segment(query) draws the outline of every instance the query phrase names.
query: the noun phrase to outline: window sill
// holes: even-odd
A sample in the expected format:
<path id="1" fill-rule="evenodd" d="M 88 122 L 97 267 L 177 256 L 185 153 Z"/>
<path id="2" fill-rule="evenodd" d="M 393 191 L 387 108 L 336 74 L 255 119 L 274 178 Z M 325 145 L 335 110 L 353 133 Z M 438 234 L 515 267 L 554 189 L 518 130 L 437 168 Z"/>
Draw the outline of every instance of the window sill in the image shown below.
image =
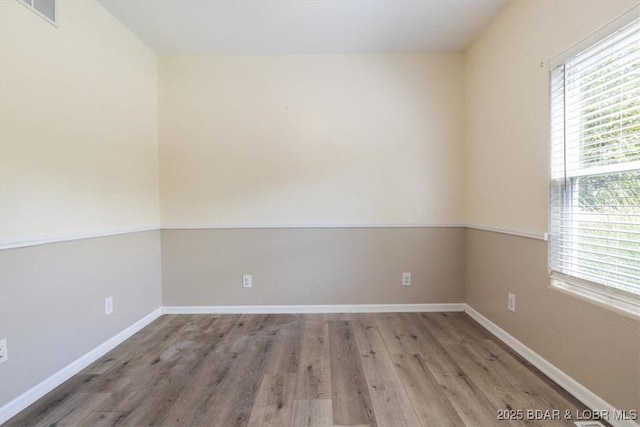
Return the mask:
<path id="1" fill-rule="evenodd" d="M 549 287 L 555 290 L 578 298 L 585 301 L 616 312 L 635 319 L 640 319 L 640 302 L 636 302 L 607 295 L 579 286 L 559 280 L 555 278 L 551 278 Z"/>

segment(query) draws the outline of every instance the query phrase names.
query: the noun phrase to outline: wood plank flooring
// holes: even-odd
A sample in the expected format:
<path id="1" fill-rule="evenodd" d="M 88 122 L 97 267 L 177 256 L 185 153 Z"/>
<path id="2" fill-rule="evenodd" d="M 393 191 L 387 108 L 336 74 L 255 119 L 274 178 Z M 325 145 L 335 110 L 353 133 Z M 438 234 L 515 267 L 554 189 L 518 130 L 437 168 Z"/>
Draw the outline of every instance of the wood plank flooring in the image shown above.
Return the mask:
<path id="1" fill-rule="evenodd" d="M 497 420 L 499 410 L 576 410 L 587 409 L 567 393 L 514 354 L 464 313 L 382 313 L 378 314 L 242 315 L 165 315 L 9 421 L 5 426 L 326 426 L 417 426 L 573 426 L 572 422 L 561 420 Z"/>

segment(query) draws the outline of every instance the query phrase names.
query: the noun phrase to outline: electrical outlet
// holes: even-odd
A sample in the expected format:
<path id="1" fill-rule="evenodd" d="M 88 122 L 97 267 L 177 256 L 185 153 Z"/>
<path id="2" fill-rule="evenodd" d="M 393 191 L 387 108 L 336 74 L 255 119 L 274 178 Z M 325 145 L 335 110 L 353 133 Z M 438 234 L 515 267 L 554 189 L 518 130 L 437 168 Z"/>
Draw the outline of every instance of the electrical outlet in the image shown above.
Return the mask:
<path id="1" fill-rule="evenodd" d="M 110 296 L 110 297 L 105 298 L 105 315 L 108 315 L 112 313 L 113 311 L 113 297 Z"/>
<path id="2" fill-rule="evenodd" d="M 242 277 L 242 284 L 243 288 L 251 288 L 252 286 L 252 275 L 248 274 L 244 274 Z"/>
<path id="3" fill-rule="evenodd" d="M 411 286 L 411 273 L 409 272 L 403 272 L 402 275 L 402 285 L 405 286 Z"/>
<path id="4" fill-rule="evenodd" d="M 508 293 L 508 310 L 515 312 L 516 310 L 516 297 L 514 294 L 510 293 Z"/>
<path id="5" fill-rule="evenodd" d="M 6 362 L 8 359 L 7 339 L 3 339 L 1 340 L 0 341 L 0 363 Z"/>

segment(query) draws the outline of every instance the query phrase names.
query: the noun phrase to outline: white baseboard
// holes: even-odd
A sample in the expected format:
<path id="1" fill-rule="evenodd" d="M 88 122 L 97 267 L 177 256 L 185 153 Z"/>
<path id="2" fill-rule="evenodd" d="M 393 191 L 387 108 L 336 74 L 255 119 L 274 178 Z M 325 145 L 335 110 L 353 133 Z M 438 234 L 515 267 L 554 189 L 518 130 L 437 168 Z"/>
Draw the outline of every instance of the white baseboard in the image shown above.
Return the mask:
<path id="1" fill-rule="evenodd" d="M 447 303 L 445 304 L 369 304 L 347 305 L 264 305 L 242 306 L 165 306 L 162 308 L 163 314 L 219 314 L 223 313 L 246 314 L 272 314 L 281 313 L 292 314 L 315 313 L 367 313 L 390 312 L 461 312 L 465 310 L 466 303 Z"/>
<path id="2" fill-rule="evenodd" d="M 0 424 L 5 422 L 72 377 L 143 328 L 162 315 L 162 309 L 158 308 L 122 331 L 79 358 L 30 389 L 0 408 Z"/>
<path id="3" fill-rule="evenodd" d="M 464 304 L 466 313 L 526 360 L 583 403 L 591 410 L 607 411 L 611 418 L 616 408 L 594 393 L 541 356 L 474 309 L 467 304 Z M 639 425 L 633 421 L 625 420 L 610 420 L 605 420 L 615 427 L 638 427 Z"/>

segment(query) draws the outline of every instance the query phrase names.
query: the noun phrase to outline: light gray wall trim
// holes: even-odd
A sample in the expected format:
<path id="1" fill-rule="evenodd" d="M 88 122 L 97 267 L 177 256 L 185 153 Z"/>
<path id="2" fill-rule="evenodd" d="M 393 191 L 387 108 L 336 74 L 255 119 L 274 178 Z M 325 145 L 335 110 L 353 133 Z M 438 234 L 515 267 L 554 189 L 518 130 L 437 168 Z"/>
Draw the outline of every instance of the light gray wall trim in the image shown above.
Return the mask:
<path id="1" fill-rule="evenodd" d="M 480 230 L 485 231 L 503 234 L 527 238 L 531 239 L 547 241 L 548 239 L 548 232 L 541 233 L 522 231 L 500 228 L 486 226 L 480 225 L 471 225 L 469 224 L 465 226 L 470 229 Z"/>
<path id="2" fill-rule="evenodd" d="M 135 228 L 124 230 L 84 234 L 44 237 L 36 239 L 4 242 L 0 242 L 0 250 L 12 249 L 33 246 L 77 240 L 111 236 L 148 231 L 165 230 L 190 230 L 245 229 L 327 229 L 374 228 L 468 228 L 489 231 L 547 241 L 547 233 L 538 233 L 506 229 L 478 225 L 458 224 L 454 223 L 448 224 L 431 224 L 427 223 L 405 224 L 395 223 L 379 224 L 318 224 L 284 225 L 250 225 L 238 225 L 176 226 L 149 227 Z"/>
<path id="3" fill-rule="evenodd" d="M 49 236 L 35 239 L 14 241 L 2 242 L 0 244 L 0 250 L 14 249 L 19 248 L 71 241 L 97 238 L 150 231 L 158 231 L 159 227 L 155 226 L 153 227 L 148 227 L 134 228 L 123 230 L 99 232 L 95 233 L 80 233 L 72 235 Z"/>
<path id="4" fill-rule="evenodd" d="M 325 224 L 319 223 L 317 224 L 285 225 L 274 224 L 248 225 L 239 224 L 235 225 L 218 225 L 192 226 L 188 225 L 170 226 L 164 226 L 160 227 L 156 226 L 134 228 L 123 230 L 110 231 L 91 233 L 81 233 L 69 235 L 48 236 L 32 239 L 0 242 L 0 250 L 12 249 L 70 241 L 111 236 L 148 231 L 167 230 L 196 230 L 219 229 L 264 229 L 335 228 L 438 228 L 442 227 L 447 228 L 465 227 L 461 224 L 391 224 Z"/>
<path id="5" fill-rule="evenodd" d="M 294 224 L 290 225 L 272 224 L 238 224 L 216 225 L 216 224 L 200 226 L 184 225 L 175 225 L 131 228 L 124 230 L 108 231 L 93 233 L 82 233 L 60 236 L 45 236 L 37 239 L 17 240 L 4 242 L 0 242 L 0 250 L 10 249 L 25 248 L 31 246 L 47 245 L 51 243 L 69 242 L 74 240 L 93 239 L 100 237 L 117 236 L 121 234 L 138 233 L 146 231 L 169 230 L 220 230 L 253 229 L 274 228 L 278 229 L 299 228 L 439 228 L 464 227 L 464 224 L 362 224 L 352 223 L 354 224 L 319 224 Z"/>

